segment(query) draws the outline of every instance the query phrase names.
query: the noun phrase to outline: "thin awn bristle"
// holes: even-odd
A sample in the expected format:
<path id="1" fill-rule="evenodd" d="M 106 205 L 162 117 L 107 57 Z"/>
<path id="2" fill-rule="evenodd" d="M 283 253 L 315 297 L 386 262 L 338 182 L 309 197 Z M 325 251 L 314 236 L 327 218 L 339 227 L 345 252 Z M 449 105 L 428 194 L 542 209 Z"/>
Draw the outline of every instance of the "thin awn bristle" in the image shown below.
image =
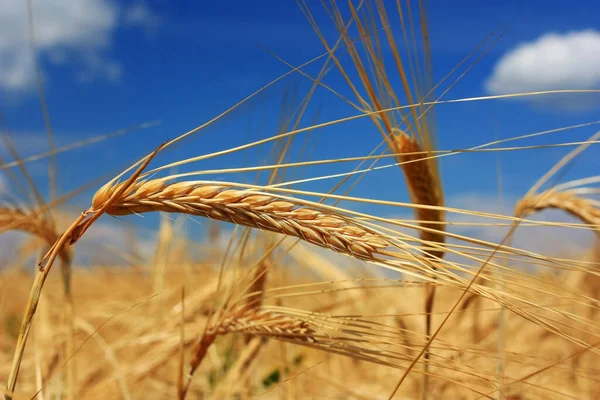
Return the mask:
<path id="1" fill-rule="evenodd" d="M 229 187 L 189 182 L 167 183 L 165 178 L 136 183 L 113 202 L 105 211 L 110 215 L 117 216 L 159 211 L 189 214 L 278 233 L 299 238 L 310 243 L 361 259 L 369 260 L 389 246 L 389 242 L 380 234 L 346 217 L 330 212 L 326 212 L 271 195 L 254 191 L 233 189 Z M 104 186 L 94 197 L 91 210 L 99 210 L 119 185 L 113 186 Z"/>

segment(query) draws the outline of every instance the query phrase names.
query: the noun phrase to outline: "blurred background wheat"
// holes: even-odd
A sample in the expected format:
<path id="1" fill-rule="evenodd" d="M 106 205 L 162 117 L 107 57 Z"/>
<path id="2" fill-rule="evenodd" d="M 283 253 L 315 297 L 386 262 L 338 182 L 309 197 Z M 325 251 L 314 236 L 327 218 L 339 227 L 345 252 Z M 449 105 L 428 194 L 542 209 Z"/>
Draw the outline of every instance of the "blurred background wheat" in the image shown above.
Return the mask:
<path id="1" fill-rule="evenodd" d="M 535 34 L 539 38 L 510 46 L 524 28 L 494 27 L 491 22 L 510 22 L 506 11 L 466 3 L 445 11 L 443 4 L 403 1 L 294 2 L 192 6 L 99 1 L 41 2 L 10 0 L 0 13 L 0 89 L 1 166 L 0 373 L 5 399 L 200 398 L 594 399 L 600 398 L 599 251 L 600 214 L 596 117 L 600 84 L 600 32 L 573 29 L 568 20 L 586 21 L 595 14 L 575 7 L 554 10 L 569 32 Z M 181 53 L 175 33 L 198 32 L 185 46 L 189 54 L 198 42 L 203 79 L 195 83 L 182 71 L 193 66 L 194 56 Z M 61 134 L 65 126 L 93 126 L 99 119 L 110 133 Z M 119 82 L 127 66 L 139 85 L 107 88 L 97 80 Z M 227 45 L 243 39 L 262 41 L 252 51 L 268 58 L 247 58 L 248 48 Z M 218 58 L 245 71 L 242 77 L 214 67 Z M 480 68 L 489 72 L 483 92 L 464 82 L 481 81 Z M 470 22 L 451 28 L 447 22 L 458 14 Z M 79 93 L 70 90 L 65 76 L 76 76 Z M 114 35 L 124 54 L 109 54 Z M 227 15 L 237 34 L 219 22 L 218 16 Z M 145 39 L 158 54 L 143 53 Z M 42 126 L 44 136 L 25 133 Z M 64 72 L 67 60 L 80 69 Z M 172 76 L 161 76 L 161 63 Z M 470 28 L 478 37 L 465 39 Z M 103 116 L 99 103 L 109 103 Z"/>

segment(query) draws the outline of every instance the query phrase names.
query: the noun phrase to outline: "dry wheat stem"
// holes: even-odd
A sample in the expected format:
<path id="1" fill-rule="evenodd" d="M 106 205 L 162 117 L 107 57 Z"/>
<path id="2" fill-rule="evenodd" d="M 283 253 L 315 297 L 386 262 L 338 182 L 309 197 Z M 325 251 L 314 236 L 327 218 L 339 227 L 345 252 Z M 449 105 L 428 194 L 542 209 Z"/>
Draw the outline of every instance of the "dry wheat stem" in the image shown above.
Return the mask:
<path id="1" fill-rule="evenodd" d="M 0 211 L 0 226 L 4 226 L 9 227 L 13 230 L 19 230 L 40 238 L 50 247 L 57 241 L 59 236 L 55 231 L 53 222 L 41 214 L 33 212 L 29 214 L 18 208 L 2 208 Z M 64 309 L 68 327 L 68 337 L 66 349 L 66 357 L 70 357 L 75 352 L 74 335 L 74 307 L 71 288 L 71 273 L 72 251 L 67 246 L 60 249 L 59 255 L 61 260 L 61 270 L 64 287 L 65 305 Z M 75 385 L 75 367 L 72 362 L 67 369 L 68 377 L 69 393 L 73 394 Z"/>
<path id="2" fill-rule="evenodd" d="M 97 219 L 104 213 L 106 208 L 109 207 L 113 200 L 121 195 L 129 186 L 133 184 L 148 164 L 154 157 L 166 144 L 162 144 L 155 151 L 134 165 L 138 167 L 132 175 L 122 184 L 122 186 L 112 193 L 111 197 L 107 198 L 105 204 L 90 216 L 90 211 L 83 212 L 67 229 L 63 234 L 59 236 L 48 252 L 43 258 L 38 265 L 38 271 L 35 277 L 27 302 L 17 341 L 11 366 L 6 385 L 5 400 L 12 400 L 15 390 L 22 360 L 34 317 L 40 298 L 43 287 L 53 264 L 56 259 L 70 244 L 74 244 Z"/>
<path id="3" fill-rule="evenodd" d="M 272 260 L 268 258 L 264 259 L 265 260 L 260 260 L 254 272 L 253 278 L 247 291 L 249 294 L 245 301 L 248 308 L 258 308 L 262 303 L 264 297 L 264 293 L 267 276 L 267 273 L 270 268 L 272 264 Z"/>

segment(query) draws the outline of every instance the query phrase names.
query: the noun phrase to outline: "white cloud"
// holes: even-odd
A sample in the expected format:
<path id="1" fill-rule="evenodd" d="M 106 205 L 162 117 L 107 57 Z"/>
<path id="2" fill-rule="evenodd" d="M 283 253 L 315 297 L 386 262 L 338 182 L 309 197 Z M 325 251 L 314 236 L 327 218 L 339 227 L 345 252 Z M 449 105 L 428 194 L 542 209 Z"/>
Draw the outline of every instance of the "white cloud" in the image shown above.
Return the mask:
<path id="1" fill-rule="evenodd" d="M 0 173 L 0 195 L 7 193 L 7 184 L 5 176 L 3 173 Z"/>
<path id="2" fill-rule="evenodd" d="M 554 33 L 548 33 L 533 41 L 522 43 L 502 57 L 497 63 L 491 76 L 485 83 L 486 89 L 489 93 L 498 94 L 520 93 L 524 92 L 565 89 L 600 89 L 600 32 L 592 29 L 562 34 Z M 588 108 L 594 105 L 590 100 L 597 100 L 598 96 L 573 94 L 568 96 L 556 95 L 549 100 L 545 97 L 527 97 L 527 99 L 547 105 L 570 109 Z"/>
<path id="3" fill-rule="evenodd" d="M 127 24 L 135 26 L 140 26 L 152 30 L 158 26 L 160 22 L 160 17 L 153 13 L 148 7 L 145 3 L 138 1 L 128 9 L 126 11 L 124 15 L 124 19 Z"/>
<path id="4" fill-rule="evenodd" d="M 116 30 L 120 23 L 125 23 L 133 17 L 138 26 L 156 25 L 159 21 L 142 2 L 130 9 L 122 9 L 110 0 L 56 0 L 33 2 L 33 14 L 37 54 L 40 59 L 59 65 L 73 63 L 76 67 L 76 78 L 82 82 L 100 78 L 110 81 L 118 80 L 123 72 L 119 62 L 111 58 L 110 53 Z M 0 9 L 0 88 L 11 93 L 18 93 L 32 89 L 35 82 L 35 67 L 29 44 L 28 22 L 26 2 L 22 0 L 4 0 Z"/>

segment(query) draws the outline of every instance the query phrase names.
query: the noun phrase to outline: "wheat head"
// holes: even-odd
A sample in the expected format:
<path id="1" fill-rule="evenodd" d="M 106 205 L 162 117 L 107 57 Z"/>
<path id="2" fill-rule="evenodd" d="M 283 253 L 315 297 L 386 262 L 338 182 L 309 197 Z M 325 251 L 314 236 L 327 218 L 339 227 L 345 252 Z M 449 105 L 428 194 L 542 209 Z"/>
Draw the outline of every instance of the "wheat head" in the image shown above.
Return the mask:
<path id="1" fill-rule="evenodd" d="M 269 194 L 254 191 L 234 189 L 230 187 L 213 184 L 199 184 L 195 182 L 181 182 L 168 184 L 166 179 L 157 179 L 147 181 L 137 182 L 110 203 L 105 212 L 111 215 L 118 216 L 151 212 L 165 212 L 182 213 L 204 217 L 296 237 L 313 244 L 361 259 L 372 260 L 375 254 L 386 248 L 389 243 L 382 235 L 347 218 L 337 214 L 318 210 Z M 102 187 L 93 197 L 91 212 L 101 209 L 121 184 Z"/>
<path id="2" fill-rule="evenodd" d="M 0 227 L 9 230 L 17 230 L 41 238 L 51 247 L 56 242 L 59 236 L 52 225 L 47 219 L 40 215 L 35 213 L 28 213 L 20 208 L 12 207 L 0 208 Z M 60 250 L 60 256 L 63 262 L 69 264 L 71 264 L 72 254 L 69 248 L 66 247 Z"/>
<path id="3" fill-rule="evenodd" d="M 540 194 L 529 195 L 518 201 L 515 207 L 515 215 L 525 217 L 533 213 L 542 211 L 546 209 L 559 209 L 579 219 L 590 226 L 595 230 L 596 234 L 600 236 L 600 209 L 588 200 L 579 196 L 575 193 L 571 191 L 558 191 L 551 189 Z"/>
<path id="4" fill-rule="evenodd" d="M 392 129 L 392 137 L 393 149 L 397 154 L 405 177 L 412 203 L 417 205 L 438 206 L 443 206 L 443 199 L 440 187 L 435 176 L 432 172 L 426 156 L 422 154 L 421 147 L 416 139 L 397 129 Z M 443 244 L 445 242 L 444 227 L 442 223 L 445 217 L 443 211 L 438 209 L 427 209 L 415 207 L 415 215 L 421 226 L 436 230 L 436 232 L 425 230 L 420 230 L 420 236 L 423 241 Z M 442 258 L 444 252 L 440 250 L 430 250 L 429 254 L 436 258 Z"/>
<path id="5" fill-rule="evenodd" d="M 221 335 L 235 332 L 239 332 L 255 336 L 265 336 L 285 338 L 297 338 L 302 341 L 313 343 L 317 342 L 314 336 L 315 332 L 306 321 L 267 310 L 242 308 L 238 313 L 233 313 L 223 320 L 216 330 L 216 334 Z"/>

